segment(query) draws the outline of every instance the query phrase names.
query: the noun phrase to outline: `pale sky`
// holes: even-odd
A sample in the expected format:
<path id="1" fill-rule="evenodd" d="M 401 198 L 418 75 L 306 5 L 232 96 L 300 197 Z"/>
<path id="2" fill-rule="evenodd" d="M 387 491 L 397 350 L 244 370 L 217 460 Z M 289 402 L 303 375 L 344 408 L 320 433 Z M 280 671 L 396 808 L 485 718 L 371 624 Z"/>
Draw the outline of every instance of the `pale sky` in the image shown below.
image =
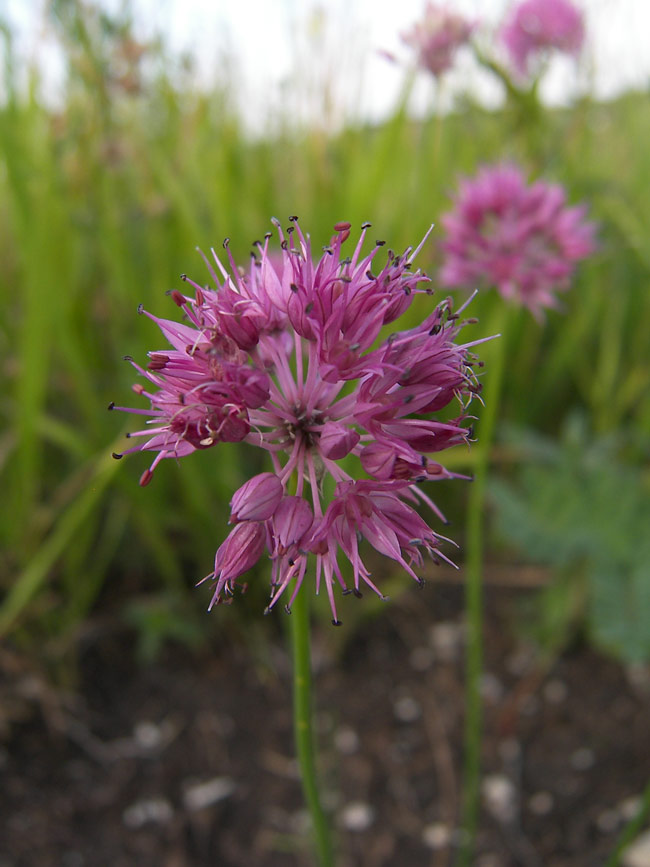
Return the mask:
<path id="1" fill-rule="evenodd" d="M 242 115 L 251 130 L 265 129 L 279 113 L 295 117 L 298 121 L 336 123 L 353 116 L 379 120 L 393 109 L 405 77 L 405 66 L 387 61 L 380 52 L 385 49 L 406 63 L 410 54 L 399 38 L 421 14 L 425 0 L 218 0 L 131 0 L 139 33 L 144 39 L 162 30 L 174 50 L 191 52 L 196 58 L 197 82 L 207 84 L 223 73 L 222 59 L 226 52 L 236 60 L 236 92 Z M 579 65 L 565 57 L 554 60 L 544 81 L 543 93 L 550 102 L 561 102 L 590 87 L 603 98 L 629 87 L 646 88 L 650 80 L 650 0 L 582 0 L 579 4 L 586 14 L 588 41 Z M 43 0 L 0 0 L 0 17 L 11 21 L 20 35 L 19 46 L 22 57 L 38 56 L 53 93 L 60 78 L 60 60 L 51 40 L 43 33 Z M 478 71 L 468 55 L 458 57 L 458 67 L 445 79 L 445 95 L 468 85 L 489 104 L 499 100 L 500 88 L 484 73 Z M 449 6 L 482 23 L 486 40 L 512 4 L 510 0 L 448 0 Z M 435 92 L 427 76 L 421 75 L 411 101 L 415 111 L 427 107 Z M 110 9 L 121 8 L 124 0 L 103 0 L 102 5 Z"/>

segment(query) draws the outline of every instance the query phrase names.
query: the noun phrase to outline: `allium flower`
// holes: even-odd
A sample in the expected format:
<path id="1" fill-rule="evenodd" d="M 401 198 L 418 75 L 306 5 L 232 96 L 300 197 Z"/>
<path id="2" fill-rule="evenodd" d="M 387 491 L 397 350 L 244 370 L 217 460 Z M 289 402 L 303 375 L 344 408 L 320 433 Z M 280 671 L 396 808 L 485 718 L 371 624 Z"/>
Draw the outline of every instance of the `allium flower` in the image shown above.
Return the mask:
<path id="1" fill-rule="evenodd" d="M 358 595 L 363 584 L 379 593 L 361 556 L 362 539 L 401 565 L 414 579 L 424 551 L 439 562 L 441 538 L 413 508 L 420 500 L 439 513 L 418 482 L 454 476 L 426 455 L 469 440 L 467 405 L 478 388 L 472 369 L 475 359 L 468 344 L 454 343 L 462 324 L 447 299 L 420 324 L 379 341 L 381 330 L 404 314 L 416 293 L 429 293 L 427 277 L 411 267 L 418 250 L 407 249 L 402 256 L 389 252 L 384 266 L 375 265 L 382 241 L 366 255 L 361 254 L 368 224 L 348 257 L 341 251 L 351 231 L 348 222 L 335 225 L 335 235 L 318 260 L 313 258 L 310 242 L 293 219 L 285 234 L 275 220 L 281 244 L 281 264 L 274 263 L 268 234 L 244 277 L 228 252 L 229 272 L 213 251 L 214 263 L 205 260 L 216 288 L 204 288 L 184 276 L 195 297 L 173 291 L 172 298 L 185 315 L 183 324 L 150 315 L 173 348 L 150 353 L 146 370 L 129 359 L 148 384 L 133 389 L 151 403 L 150 409 L 113 408 L 150 416 L 147 427 L 129 435 L 145 441 L 127 451 L 152 451 L 156 457 L 140 479 L 146 486 L 162 458 L 176 458 L 226 442 L 244 442 L 267 451 L 272 469 L 247 480 L 230 501 L 232 530 L 217 551 L 213 571 L 205 578 L 216 582 L 211 606 L 230 599 L 238 579 L 267 551 L 272 563 L 270 610 L 287 590 L 290 606 L 310 567 L 317 592 L 324 583 L 336 624 L 335 586 Z M 435 416 L 456 398 L 460 404 L 457 418 Z M 339 551 L 351 562 L 350 588 L 339 562 Z M 360 469 L 361 479 L 349 474 Z"/>
<path id="2" fill-rule="evenodd" d="M 568 0 L 525 0 L 514 9 L 513 13 L 502 29 L 501 38 L 517 71 L 523 75 L 528 74 L 531 59 L 543 52 L 554 49 L 577 56 L 582 48 L 585 32 L 582 12 Z"/>
<path id="3" fill-rule="evenodd" d="M 554 292 L 567 289 L 577 261 L 586 257 L 595 250 L 594 225 L 584 220 L 586 206 L 567 207 L 565 192 L 561 186 L 540 181 L 528 185 L 521 168 L 508 164 L 481 168 L 476 177 L 463 180 L 452 211 L 442 216 L 441 221 L 447 233 L 442 245 L 445 257 L 439 276 L 442 284 L 448 287 L 496 287 L 504 298 L 515 300 L 526 306 L 538 317 L 542 308 L 558 306 Z"/>
<path id="4" fill-rule="evenodd" d="M 474 25 L 462 16 L 452 12 L 443 6 L 428 2 L 421 20 L 414 24 L 411 30 L 402 35 L 402 40 L 417 52 L 417 58 L 419 65 L 430 72 L 434 76 L 438 77 L 452 66 L 456 50 L 469 41 Z"/>

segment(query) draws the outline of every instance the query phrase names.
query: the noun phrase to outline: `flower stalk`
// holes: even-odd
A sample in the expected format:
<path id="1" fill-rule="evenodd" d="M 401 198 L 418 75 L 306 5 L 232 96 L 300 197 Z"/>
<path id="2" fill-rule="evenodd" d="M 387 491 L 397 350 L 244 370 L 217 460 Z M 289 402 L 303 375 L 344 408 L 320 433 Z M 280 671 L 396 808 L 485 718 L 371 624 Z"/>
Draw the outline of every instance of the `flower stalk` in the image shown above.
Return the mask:
<path id="1" fill-rule="evenodd" d="M 483 590 L 482 586 L 483 572 L 485 511 L 487 480 L 505 364 L 505 347 L 503 335 L 507 333 L 509 308 L 500 304 L 491 331 L 499 338 L 493 345 L 485 391 L 485 408 L 480 421 L 481 446 L 478 451 L 474 479 L 469 491 L 467 519 L 465 609 L 467 626 L 465 723 L 464 738 L 464 797 L 462 826 L 465 833 L 459 861 L 461 867 L 469 867 L 473 862 L 475 841 L 479 816 L 480 782 L 481 767 L 480 758 L 482 727 L 481 677 L 483 666 Z"/>
<path id="2" fill-rule="evenodd" d="M 283 598 L 290 621 L 293 662 L 294 732 L 304 796 L 311 815 L 318 863 L 322 867 L 333 864 L 333 848 L 318 790 L 312 725 L 309 605 L 303 583 L 327 595 L 334 625 L 339 627 L 335 591 L 360 598 L 367 589 L 386 599 L 364 562 L 364 542 L 399 565 L 419 585 L 425 555 L 437 562 L 451 562 L 440 548 L 448 540 L 433 530 L 415 507 L 422 503 L 440 520 L 444 518 L 421 484 L 459 476 L 430 456 L 472 438 L 469 405 L 480 388 L 474 368 L 480 363 L 472 350 L 489 338 L 462 343 L 456 341 L 467 321 L 461 318 L 469 300 L 455 311 L 448 297 L 408 331 L 396 330 L 378 344 L 383 328 L 399 320 L 417 295 L 430 295 L 429 278 L 412 264 L 432 229 L 415 249 L 379 254 L 385 242 L 378 240 L 364 256 L 363 249 L 370 224 L 364 224 L 357 242 L 343 250 L 352 226 L 340 221 L 320 257 L 313 256 L 311 240 L 293 215 L 286 230 L 274 219 L 281 251 L 278 261 L 269 248 L 272 232 L 256 243 L 249 272 L 239 269 L 225 240 L 227 265 L 214 252 L 204 260 L 215 287 L 203 286 L 183 275 L 189 294 L 173 289 L 170 297 L 182 313 L 182 321 L 162 319 L 138 308 L 158 325 L 171 348 L 150 352 L 146 368 L 128 358 L 144 382 L 134 384 L 134 392 L 149 402 L 150 408 L 109 407 L 147 419 L 127 436 L 141 443 L 113 456 L 142 451 L 155 454 L 139 483 L 148 486 L 161 460 L 179 458 L 226 443 L 246 443 L 267 453 L 271 469 L 249 478 L 232 496 L 229 524 L 234 525 L 215 553 L 214 568 L 203 580 L 214 584 L 210 608 L 231 602 L 242 576 L 267 553 L 271 566 L 268 614 Z M 344 576 L 339 556 L 350 562 L 351 577 Z M 458 415 L 441 412 L 456 403 Z"/>
<path id="3" fill-rule="evenodd" d="M 319 867 L 332 867 L 334 856 L 329 824 L 322 806 L 318 785 L 315 757 L 312 705 L 312 682 L 311 667 L 309 599 L 307 594 L 298 592 L 292 606 L 289 619 L 293 665 L 293 716 L 294 736 L 304 798 L 311 818 L 314 846 L 318 861 Z"/>

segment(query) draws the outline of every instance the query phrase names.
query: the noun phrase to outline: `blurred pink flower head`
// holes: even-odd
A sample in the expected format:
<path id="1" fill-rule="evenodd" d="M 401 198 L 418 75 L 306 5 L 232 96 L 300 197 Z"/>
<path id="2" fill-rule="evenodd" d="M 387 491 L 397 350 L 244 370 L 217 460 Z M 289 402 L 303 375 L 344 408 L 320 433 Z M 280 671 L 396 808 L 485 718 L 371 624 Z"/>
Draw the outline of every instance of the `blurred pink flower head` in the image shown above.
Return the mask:
<path id="1" fill-rule="evenodd" d="M 484 166 L 474 178 L 467 178 L 462 181 L 452 210 L 440 218 L 447 235 L 442 244 L 444 259 L 439 276 L 442 284 L 448 287 L 496 287 L 504 298 L 521 303 L 539 317 L 542 308 L 558 306 L 554 292 L 567 290 L 577 261 L 590 255 L 595 250 L 594 225 L 584 219 L 586 206 L 567 207 L 565 191 L 560 185 L 538 181 L 528 185 L 522 170 L 514 165 Z"/>
<path id="2" fill-rule="evenodd" d="M 469 41 L 474 25 L 462 16 L 451 11 L 444 6 L 428 2 L 422 18 L 414 24 L 411 30 L 402 34 L 402 40 L 416 51 L 418 64 L 437 78 L 452 66 L 456 50 Z"/>
<path id="3" fill-rule="evenodd" d="M 317 593 L 324 584 L 334 620 L 338 624 L 334 589 L 359 595 L 364 585 L 381 595 L 364 562 L 363 541 L 401 565 L 414 579 L 426 553 L 436 561 L 448 559 L 440 550 L 441 539 L 413 507 L 421 501 L 442 517 L 419 483 L 455 476 L 427 456 L 472 437 L 467 408 L 478 386 L 472 369 L 476 361 L 469 344 L 455 341 L 463 325 L 448 298 L 416 326 L 379 341 L 381 331 L 407 311 L 416 293 L 430 294 L 427 277 L 412 266 L 419 249 L 408 248 L 401 256 L 389 251 L 383 264 L 377 264 L 383 241 L 363 253 L 369 223 L 347 253 L 343 249 L 350 235 L 350 223 L 339 223 L 321 255 L 313 256 L 310 240 L 293 217 L 286 231 L 274 220 L 279 237 L 280 263 L 270 248 L 271 232 L 259 243 L 248 274 L 238 269 L 226 243 L 229 268 L 214 254 L 206 263 L 215 287 L 204 287 L 183 276 L 194 294 L 170 293 L 184 315 L 183 323 L 150 316 L 172 348 L 151 352 L 145 369 L 129 359 L 144 381 L 133 389 L 150 403 L 148 408 L 109 407 L 148 417 L 145 427 L 129 435 L 143 440 L 127 452 L 150 451 L 156 455 L 140 481 L 146 486 L 162 458 L 178 458 L 228 442 L 243 442 L 267 452 L 270 470 L 251 477 L 232 497 L 230 522 L 235 525 L 216 553 L 213 571 L 205 578 L 215 583 L 211 605 L 230 601 L 239 578 L 266 553 L 271 563 L 270 610 L 286 592 L 289 607 L 307 574 L 313 574 Z M 437 414 L 458 400 L 458 415 Z M 350 563 L 346 577 L 339 561 L 341 552 Z"/>
<path id="4" fill-rule="evenodd" d="M 501 31 L 501 38 L 510 56 L 516 70 L 523 76 L 530 71 L 530 60 L 541 53 L 553 49 L 577 56 L 582 48 L 585 32 L 583 16 L 582 12 L 568 0 L 524 0 L 515 9 Z"/>

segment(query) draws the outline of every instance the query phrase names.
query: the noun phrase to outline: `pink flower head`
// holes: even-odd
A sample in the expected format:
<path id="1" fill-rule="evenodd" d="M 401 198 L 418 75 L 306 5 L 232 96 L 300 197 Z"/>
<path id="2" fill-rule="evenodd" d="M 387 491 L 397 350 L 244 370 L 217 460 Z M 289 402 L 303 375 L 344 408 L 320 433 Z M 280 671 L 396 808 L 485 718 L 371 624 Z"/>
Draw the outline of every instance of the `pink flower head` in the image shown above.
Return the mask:
<path id="1" fill-rule="evenodd" d="M 462 16 L 451 11 L 443 6 L 428 2 L 421 20 L 414 24 L 411 30 L 401 35 L 403 41 L 416 51 L 418 64 L 437 78 L 452 66 L 456 50 L 469 41 L 474 25 Z"/>
<path id="2" fill-rule="evenodd" d="M 531 59 L 546 51 L 554 49 L 577 56 L 582 48 L 585 32 L 582 12 L 568 0 L 524 0 L 515 9 L 501 31 L 501 38 L 517 71 L 524 76 L 529 72 Z"/>
<path id="3" fill-rule="evenodd" d="M 215 288 L 204 288 L 185 277 L 195 296 L 173 291 L 172 298 L 185 315 L 182 324 L 152 316 L 172 348 L 153 352 L 146 368 L 131 363 L 148 384 L 135 386 L 135 392 L 149 401 L 150 409 L 113 408 L 148 416 L 147 427 L 130 435 L 144 440 L 127 451 L 151 451 L 156 455 L 140 481 L 147 485 L 161 459 L 179 457 L 226 442 L 243 442 L 266 451 L 272 470 L 252 477 L 233 495 L 230 520 L 236 525 L 216 553 L 214 569 L 206 578 L 215 582 L 211 606 L 230 600 L 238 580 L 266 551 L 272 566 L 270 610 L 287 591 L 290 606 L 310 567 L 318 591 L 324 583 L 336 624 L 335 586 L 358 595 L 363 584 L 379 593 L 362 558 L 360 539 L 394 560 L 415 578 L 424 552 L 440 560 L 440 538 L 413 507 L 421 501 L 442 517 L 418 483 L 454 475 L 426 456 L 471 438 L 466 408 L 478 387 L 473 372 L 472 344 L 455 342 L 462 325 L 448 298 L 417 326 L 381 339 L 382 330 L 406 311 L 417 293 L 430 294 L 427 277 L 412 266 L 420 247 L 397 255 L 390 250 L 379 265 L 382 242 L 363 253 L 369 223 L 346 256 L 343 249 L 351 232 L 349 223 L 340 223 L 320 256 L 313 256 L 310 239 L 293 219 L 285 232 L 275 220 L 282 252 L 279 265 L 270 249 L 271 233 L 259 244 L 249 272 L 242 275 L 228 250 L 228 269 L 216 255 L 207 263 Z M 340 551 L 351 563 L 352 585 L 349 589 L 339 559 Z M 460 403 L 458 416 L 437 415 L 456 399 Z"/>
<path id="4" fill-rule="evenodd" d="M 590 255 L 595 250 L 594 225 L 584 220 L 586 206 L 567 207 L 565 191 L 561 186 L 540 181 L 528 185 L 520 168 L 508 164 L 481 168 L 476 177 L 463 180 L 452 211 L 440 218 L 447 234 L 442 246 L 445 257 L 439 276 L 443 285 L 450 287 L 495 286 L 504 298 L 515 300 L 526 306 L 538 317 L 542 308 L 558 306 L 554 293 L 568 289 L 577 261 Z"/>

